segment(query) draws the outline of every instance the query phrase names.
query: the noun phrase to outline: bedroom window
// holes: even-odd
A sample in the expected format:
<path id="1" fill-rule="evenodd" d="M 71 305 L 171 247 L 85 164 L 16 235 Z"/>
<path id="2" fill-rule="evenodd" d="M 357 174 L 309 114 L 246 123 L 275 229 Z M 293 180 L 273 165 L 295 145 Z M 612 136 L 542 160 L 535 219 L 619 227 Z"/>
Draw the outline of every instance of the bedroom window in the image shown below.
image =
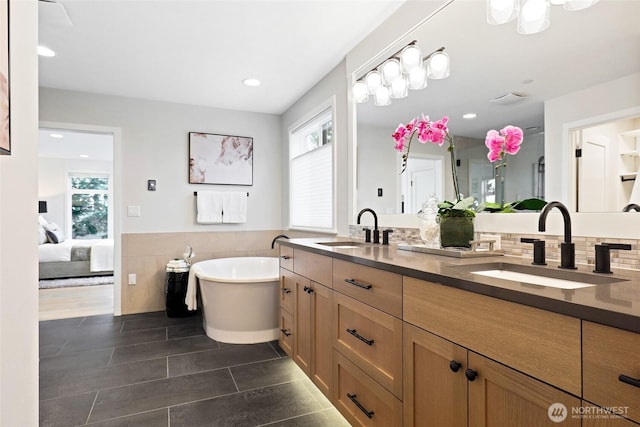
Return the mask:
<path id="1" fill-rule="evenodd" d="M 108 175 L 70 175 L 70 197 L 72 236 L 73 239 L 105 239 L 109 237 L 109 190 L 110 180 Z"/>
<path id="2" fill-rule="evenodd" d="M 334 167 L 335 161 L 334 106 L 335 100 L 332 98 L 320 106 L 306 118 L 302 120 L 289 131 L 290 228 L 329 232 L 335 232 L 335 192 Z"/>

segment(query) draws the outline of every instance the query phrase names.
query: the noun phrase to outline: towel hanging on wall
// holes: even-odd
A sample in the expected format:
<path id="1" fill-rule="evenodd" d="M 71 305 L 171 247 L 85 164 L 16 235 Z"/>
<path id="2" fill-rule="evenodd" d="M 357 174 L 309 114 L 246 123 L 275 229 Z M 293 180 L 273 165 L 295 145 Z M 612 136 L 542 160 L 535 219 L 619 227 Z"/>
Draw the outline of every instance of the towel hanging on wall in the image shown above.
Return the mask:
<path id="1" fill-rule="evenodd" d="M 222 217 L 223 209 L 223 192 L 211 191 L 200 191 L 197 195 L 197 223 L 202 224 L 209 224 L 222 223 L 223 219 Z"/>
<path id="2" fill-rule="evenodd" d="M 222 211 L 223 209 L 222 222 L 225 223 L 245 223 L 247 219 L 247 198 L 244 192 L 224 192 L 223 194 Z"/>

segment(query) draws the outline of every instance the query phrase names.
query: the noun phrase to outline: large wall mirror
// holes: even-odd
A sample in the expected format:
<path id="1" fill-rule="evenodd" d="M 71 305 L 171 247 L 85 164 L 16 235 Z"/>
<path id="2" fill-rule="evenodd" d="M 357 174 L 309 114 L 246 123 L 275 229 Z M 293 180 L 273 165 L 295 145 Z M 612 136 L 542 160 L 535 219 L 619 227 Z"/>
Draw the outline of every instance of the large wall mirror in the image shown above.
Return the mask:
<path id="1" fill-rule="evenodd" d="M 551 182 L 560 172 L 551 168 L 576 169 L 577 159 L 568 157 L 565 164 L 545 158 L 545 146 L 563 143 L 562 138 L 551 141 L 545 125 L 545 101 L 559 98 L 640 72 L 640 1 L 603 0 L 588 9 L 571 12 L 552 5 L 549 29 L 537 34 L 523 35 L 517 33 L 515 21 L 497 27 L 486 23 L 485 1 L 455 0 L 391 48 L 384 58 L 415 38 L 425 54 L 444 46 L 451 59 L 451 76 L 443 80 L 430 80 L 426 89 L 410 92 L 407 98 L 395 99 L 387 107 L 374 106 L 372 101 L 355 105 L 356 129 L 356 211 L 369 206 L 382 214 L 415 214 L 432 191 L 445 200 L 453 197 L 448 159 L 445 147 L 414 143 L 411 154 L 416 170 L 400 174 L 401 161 L 391 136 L 397 126 L 423 113 L 435 119 L 448 115 L 450 132 L 454 135 L 459 162 L 457 167 L 462 193 L 483 200 L 494 198 L 493 165 L 487 160 L 484 139 L 487 131 L 511 124 L 523 128 L 525 137 L 520 153 L 508 157 L 505 200 L 509 201 L 532 197 L 546 198 L 561 183 Z M 617 153 L 611 160 L 612 169 L 597 172 L 597 176 L 616 175 L 615 182 L 622 182 L 615 168 Z M 614 202 L 611 206 L 597 205 L 590 211 L 620 211 L 622 204 Z M 524 98 L 512 103 L 492 102 L 496 98 L 519 95 Z M 380 62 L 378 58 L 357 72 L 356 79 Z M 640 119 L 630 119 L 628 126 L 640 128 Z M 476 119 L 462 119 L 465 113 L 477 113 Z M 627 185 L 629 194 L 634 184 L 627 175 Z M 576 104 L 572 107 L 579 111 L 584 105 Z M 628 91 L 637 91 L 638 87 L 631 86 Z M 595 161 L 588 167 L 597 167 Z"/>

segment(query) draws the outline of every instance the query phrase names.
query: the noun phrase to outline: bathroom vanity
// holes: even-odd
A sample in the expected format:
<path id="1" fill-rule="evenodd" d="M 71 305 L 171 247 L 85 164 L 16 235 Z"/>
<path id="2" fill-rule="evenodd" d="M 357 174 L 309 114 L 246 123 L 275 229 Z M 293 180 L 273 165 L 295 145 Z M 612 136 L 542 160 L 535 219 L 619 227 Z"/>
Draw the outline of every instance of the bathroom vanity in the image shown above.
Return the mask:
<path id="1" fill-rule="evenodd" d="M 280 242 L 281 270 L 281 346 L 353 425 L 376 426 L 553 425 L 552 418 L 570 426 L 632 426 L 640 422 L 640 272 L 615 270 L 613 275 L 597 275 L 586 265 L 568 273 L 560 270 L 554 262 L 545 267 L 532 267 L 529 259 L 503 256 L 471 259 L 453 258 L 398 250 L 396 246 L 384 246 L 343 239 L 293 239 Z M 530 277 L 541 276 L 543 285 L 483 274 L 489 271 L 526 270 Z M 625 418 L 612 416 L 603 407 Z"/>

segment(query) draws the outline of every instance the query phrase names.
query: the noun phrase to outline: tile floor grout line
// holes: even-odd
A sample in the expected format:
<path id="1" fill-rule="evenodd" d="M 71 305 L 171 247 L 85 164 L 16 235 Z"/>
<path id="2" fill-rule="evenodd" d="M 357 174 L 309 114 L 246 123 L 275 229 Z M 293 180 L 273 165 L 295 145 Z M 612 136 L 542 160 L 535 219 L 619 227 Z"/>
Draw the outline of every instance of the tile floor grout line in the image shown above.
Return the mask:
<path id="1" fill-rule="evenodd" d="M 293 420 L 297 418 L 300 418 L 305 416 L 322 412 L 329 410 L 327 409 L 320 409 L 320 410 L 308 412 L 294 416 L 281 419 L 272 421 L 265 424 L 259 424 L 255 426 L 258 427 L 263 427 L 273 425 L 284 421 Z"/>
<path id="2" fill-rule="evenodd" d="M 89 423 L 89 420 L 91 416 L 92 412 L 94 408 L 100 391 L 99 390 L 97 391 L 90 409 L 87 416 L 85 423 L 84 423 L 85 425 Z"/>
<path id="3" fill-rule="evenodd" d="M 111 363 L 112 360 L 115 353 L 116 347 L 113 347 L 111 354 L 107 363 L 107 366 L 112 366 Z"/>
<path id="4" fill-rule="evenodd" d="M 227 369 L 232 380 L 236 389 L 236 392 L 240 393 L 240 390 L 238 386 L 234 376 L 232 372 L 231 371 L 230 367 L 227 367 Z"/>
<path id="5" fill-rule="evenodd" d="M 195 371 L 178 375 L 171 378 L 176 378 L 189 375 L 199 374 L 212 371 L 224 369 L 228 369 L 247 366 L 260 363 L 278 360 L 282 358 L 277 357 L 273 357 L 275 358 L 266 359 L 234 365 L 222 366 L 214 368 Z M 167 357 L 173 357 L 172 355 Z"/>

